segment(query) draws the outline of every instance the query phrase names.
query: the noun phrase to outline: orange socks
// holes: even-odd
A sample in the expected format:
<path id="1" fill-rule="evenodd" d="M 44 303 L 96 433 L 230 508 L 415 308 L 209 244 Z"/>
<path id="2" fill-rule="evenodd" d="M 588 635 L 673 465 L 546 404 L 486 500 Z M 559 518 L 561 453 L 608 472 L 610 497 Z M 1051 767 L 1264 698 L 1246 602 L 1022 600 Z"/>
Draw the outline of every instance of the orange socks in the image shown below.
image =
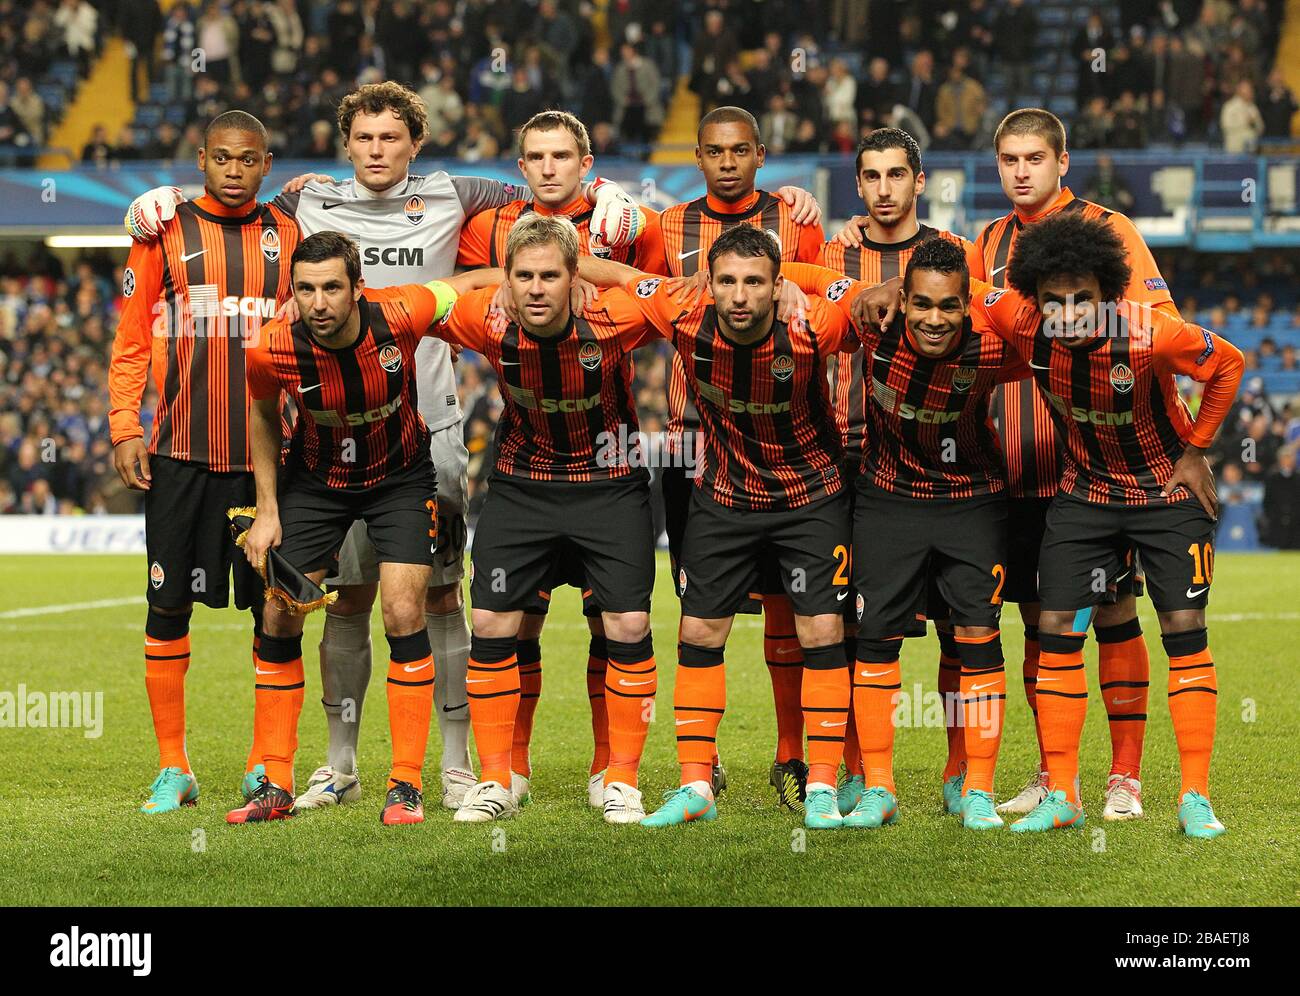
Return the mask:
<path id="1" fill-rule="evenodd" d="M 1095 634 L 1099 651 L 1099 676 L 1101 692 L 1108 716 L 1112 747 L 1112 762 L 1110 773 L 1140 777 L 1149 690 L 1149 656 L 1139 621 L 1135 617 L 1127 622 L 1108 627 L 1095 627 Z"/>
<path id="2" fill-rule="evenodd" d="M 960 697 L 962 665 L 956 640 L 952 634 L 939 631 L 940 653 L 938 679 L 938 687 L 943 703 L 948 754 L 942 776 L 946 780 L 960 773 L 967 759 L 964 732 L 957 718 L 960 713 Z"/>
<path id="3" fill-rule="evenodd" d="M 657 691 L 657 675 L 651 637 L 648 633 L 640 642 L 628 643 L 607 639 L 608 661 L 606 681 L 609 757 L 605 778 L 606 786 L 617 781 L 636 788 L 640 762 Z"/>
<path id="4" fill-rule="evenodd" d="M 521 688 L 515 637 L 486 638 L 473 635 L 467 673 L 467 690 L 473 731 L 480 759 L 481 781 L 496 781 L 509 790 L 511 784 L 510 771 L 513 740 L 513 728 L 520 699 Z"/>
<path id="5" fill-rule="evenodd" d="M 1026 699 L 1033 715 L 1037 741 L 1040 752 L 1039 771 L 1047 771 L 1046 755 L 1043 746 L 1043 736 L 1037 701 L 1037 684 L 1040 659 L 1040 652 L 1039 632 L 1037 627 L 1025 624 L 1025 642 L 1023 666 L 1023 680 Z"/>
<path id="6" fill-rule="evenodd" d="M 416 632 L 405 636 L 386 635 L 390 651 L 387 691 L 392 749 L 392 762 L 388 785 L 390 789 L 396 781 L 408 782 L 418 789 L 422 788 L 422 770 L 429 733 L 435 681 L 435 667 L 431 652 L 427 629 L 422 625 Z"/>
<path id="7" fill-rule="evenodd" d="M 608 652 L 605 637 L 592 634 L 590 641 L 586 675 L 587 688 L 591 711 L 591 719 L 594 749 L 589 774 L 593 775 L 608 768 L 610 750 L 607 707 L 605 695 L 605 677 L 608 664 Z"/>
<path id="8" fill-rule="evenodd" d="M 785 595 L 766 595 L 763 599 L 765 657 L 772 685 L 777 725 L 776 760 L 781 762 L 804 758 L 804 714 L 801 707 L 804 655 L 797 638 L 792 603 Z"/>
<path id="9" fill-rule="evenodd" d="M 722 648 L 707 648 L 679 642 L 678 649 L 679 658 L 674 699 L 675 724 L 678 756 L 682 771 L 681 784 L 685 785 L 696 781 L 710 782 L 715 755 L 717 731 L 725 709 L 726 690 Z"/>
<path id="10" fill-rule="evenodd" d="M 252 643 L 252 661 L 256 672 L 261 635 L 261 613 L 260 606 L 253 609 L 254 625 Z M 263 763 L 262 748 L 256 734 L 256 724 L 254 724 L 253 739 L 246 764 L 246 772 L 251 772 L 256 765 Z"/>
<path id="11" fill-rule="evenodd" d="M 850 688 L 849 709 L 844 741 L 843 758 L 847 776 L 862 776 L 863 766 L 852 696 L 852 671 L 850 671 Z M 844 643 L 846 667 L 852 668 L 856 658 L 856 635 L 845 637 Z"/>
<path id="12" fill-rule="evenodd" d="M 1037 685 L 1038 714 L 1042 730 L 1042 742 L 1047 764 L 1050 791 L 1063 790 L 1070 801 L 1079 804 L 1077 784 L 1079 744 L 1087 710 L 1087 687 L 1083 661 L 1084 636 L 1080 634 L 1040 634 L 1041 649 Z"/>
<path id="13" fill-rule="evenodd" d="M 269 781 L 294 794 L 294 757 L 297 746 L 297 726 L 304 699 L 304 677 L 300 636 L 281 636 L 262 635 L 259 646 L 259 654 L 256 668 L 254 737 L 263 747 L 263 759 Z"/>
<path id="14" fill-rule="evenodd" d="M 190 660 L 189 613 L 177 616 L 165 616 L 150 610 L 147 614 L 145 648 L 145 681 L 159 752 L 159 768 L 176 767 L 187 773 L 191 771 L 186 750 L 185 725 L 185 679 Z"/>
<path id="15" fill-rule="evenodd" d="M 995 770 L 1002 732 L 1006 693 L 1005 669 L 999 631 L 988 636 L 977 638 L 955 636 L 962 663 L 960 675 L 960 698 L 962 709 L 962 731 L 967 759 L 967 771 L 962 794 L 973 791 L 993 792 Z"/>
<path id="16" fill-rule="evenodd" d="M 520 695 L 519 705 L 514 724 L 511 769 L 527 778 L 531 775 L 530 746 L 535 714 L 542 685 L 541 645 L 538 639 L 518 639 L 516 652 L 519 667 Z"/>
<path id="17" fill-rule="evenodd" d="M 860 639 L 858 657 L 853 670 L 852 689 L 854 713 L 863 759 L 866 787 L 883 787 L 895 792 L 892 763 L 895 729 L 893 720 L 896 698 L 901 689 L 901 669 L 899 658 L 902 639 L 882 641 Z"/>
<path id="18" fill-rule="evenodd" d="M 804 649 L 804 663 L 801 692 L 803 720 L 808 732 L 808 782 L 835 786 L 840 759 L 844 751 L 844 741 L 851 696 L 849 676 L 842 641 L 830 645 Z"/>
<path id="19" fill-rule="evenodd" d="M 1179 797 L 1189 791 L 1195 791 L 1208 798 L 1208 778 L 1215 733 L 1217 694 L 1216 670 L 1209 651 L 1206 629 L 1163 635 L 1162 642 L 1170 660 L 1168 701 L 1180 755 L 1182 782 Z"/>

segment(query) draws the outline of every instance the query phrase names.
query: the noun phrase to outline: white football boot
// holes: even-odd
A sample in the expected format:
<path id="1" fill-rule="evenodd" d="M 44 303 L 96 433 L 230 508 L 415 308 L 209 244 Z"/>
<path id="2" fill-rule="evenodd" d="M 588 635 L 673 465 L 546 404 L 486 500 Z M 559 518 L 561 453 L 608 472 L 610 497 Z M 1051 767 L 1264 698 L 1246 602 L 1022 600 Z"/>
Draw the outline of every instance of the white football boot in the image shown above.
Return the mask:
<path id="1" fill-rule="evenodd" d="M 303 810 L 323 808 L 354 802 L 361 798 L 361 788 L 358 776 L 338 772 L 329 765 L 318 767 L 312 775 L 305 791 L 294 799 L 294 809 Z"/>
<path id="2" fill-rule="evenodd" d="M 1103 814 L 1104 821 L 1119 821 L 1142 818 L 1144 814 L 1141 799 L 1141 782 L 1129 775 L 1111 774 L 1108 779 Z"/>
<path id="3" fill-rule="evenodd" d="M 611 824 L 628 824 L 639 823 L 646 814 L 643 804 L 641 791 L 625 783 L 613 782 L 603 788 L 603 810 L 605 822 Z"/>
<path id="4" fill-rule="evenodd" d="M 458 822 L 487 822 L 514 817 L 518 812 L 518 807 L 510 790 L 497 781 L 489 781 L 476 784 L 466 793 L 463 803 L 452 818 Z"/>
<path id="5" fill-rule="evenodd" d="M 604 785 L 605 771 L 602 770 L 590 776 L 587 785 L 587 793 L 588 805 L 597 809 L 602 809 L 604 804 Z"/>
<path id="6" fill-rule="evenodd" d="M 476 778 L 472 771 L 454 768 L 442 769 L 441 776 L 442 795 L 441 802 L 443 809 L 458 810 L 468 792 L 476 783 Z"/>
<path id="7" fill-rule="evenodd" d="M 1025 815 L 1031 812 L 1048 797 L 1048 773 L 1044 771 L 1035 771 L 1017 795 L 995 807 L 996 812 L 1019 815 Z"/>

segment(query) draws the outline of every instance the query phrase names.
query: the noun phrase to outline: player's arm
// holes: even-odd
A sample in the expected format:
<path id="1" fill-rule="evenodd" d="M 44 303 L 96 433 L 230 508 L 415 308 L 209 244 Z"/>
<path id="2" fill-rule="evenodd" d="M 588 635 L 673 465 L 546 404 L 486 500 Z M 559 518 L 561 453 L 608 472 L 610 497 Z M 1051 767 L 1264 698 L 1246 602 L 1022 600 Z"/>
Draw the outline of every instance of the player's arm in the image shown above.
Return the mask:
<path id="1" fill-rule="evenodd" d="M 653 339 L 659 337 L 659 331 L 650 321 L 634 295 L 630 294 L 622 287 L 604 288 L 595 299 L 594 307 L 603 310 L 617 328 L 620 347 L 626 354 Z"/>
<path id="2" fill-rule="evenodd" d="M 652 209 L 642 208 L 646 218 L 646 229 L 637 240 L 634 259 L 636 267 L 642 271 L 665 276 L 669 275 L 666 259 L 666 251 L 660 213 Z"/>
<path id="3" fill-rule="evenodd" d="M 1121 238 L 1124 243 L 1132 273 L 1129 284 L 1124 293 L 1125 298 L 1139 302 L 1181 320 L 1181 316 L 1151 251 L 1131 220 L 1120 214 L 1111 214 L 1108 219 L 1111 226 Z"/>
<path id="4" fill-rule="evenodd" d="M 712 297 L 693 299 L 671 290 L 672 281 L 655 275 L 637 273 L 634 278 L 622 285 L 631 302 L 640 312 L 648 326 L 648 332 L 672 340 L 676 321 L 705 303 L 711 302 Z"/>
<path id="5" fill-rule="evenodd" d="M 490 265 L 490 250 L 493 226 L 496 215 L 493 208 L 471 215 L 462 227 L 457 256 L 457 266 L 478 267 Z"/>
<path id="6" fill-rule="evenodd" d="M 471 291 L 487 287 L 497 287 L 505 281 L 506 275 L 504 268 L 483 266 L 476 269 L 467 270 L 450 277 L 446 277 L 429 283 L 440 282 L 449 286 L 459 295 L 465 294 Z"/>
<path id="7" fill-rule="evenodd" d="M 607 259 L 591 256 L 580 256 L 578 262 L 578 276 L 600 288 L 620 287 L 650 275 L 635 267 Z"/>
<path id="8" fill-rule="evenodd" d="M 159 242 L 148 244 L 138 243 L 132 246 L 124 276 L 124 293 L 126 300 L 115 335 L 108 375 L 110 401 L 109 422 L 115 469 L 127 487 L 136 490 L 148 490 L 151 485 L 149 458 L 140 420 L 140 409 L 149 374 L 157 303 L 161 300 L 162 284 L 163 250 Z"/>
<path id="9" fill-rule="evenodd" d="M 439 319 L 428 326 L 425 334 L 439 338 L 454 346 L 472 349 L 483 352 L 486 344 L 488 323 L 493 311 L 493 300 L 497 290 L 496 285 L 488 285 L 460 294 L 442 314 Z"/>
<path id="10" fill-rule="evenodd" d="M 282 539 L 282 531 L 278 512 L 277 471 L 280 452 L 280 411 L 278 388 L 272 397 L 257 397 L 255 391 L 250 410 L 250 444 L 256 493 L 256 517 L 244 539 L 244 552 L 250 564 L 259 568 L 264 561 L 268 549 L 279 546 Z"/>
<path id="11" fill-rule="evenodd" d="M 815 334 L 819 354 L 824 360 L 838 352 L 847 354 L 856 351 L 860 344 L 847 311 L 822 297 L 810 297 L 806 311 L 806 324 Z"/>
<path id="12" fill-rule="evenodd" d="M 823 227 L 818 222 L 800 226 L 798 230 L 799 238 L 795 258 L 798 262 L 811 264 L 818 263 L 821 257 L 825 241 Z"/>
<path id="13" fill-rule="evenodd" d="M 1236 398 L 1244 370 L 1244 356 L 1235 346 L 1209 330 L 1196 325 L 1155 315 L 1153 334 L 1153 361 L 1157 374 L 1183 374 L 1205 385 L 1200 405 L 1183 454 L 1175 464 L 1172 474 L 1162 490 L 1166 496 L 1181 484 L 1196 496 L 1209 515 L 1217 517 L 1218 501 L 1213 474 L 1205 455 Z"/>

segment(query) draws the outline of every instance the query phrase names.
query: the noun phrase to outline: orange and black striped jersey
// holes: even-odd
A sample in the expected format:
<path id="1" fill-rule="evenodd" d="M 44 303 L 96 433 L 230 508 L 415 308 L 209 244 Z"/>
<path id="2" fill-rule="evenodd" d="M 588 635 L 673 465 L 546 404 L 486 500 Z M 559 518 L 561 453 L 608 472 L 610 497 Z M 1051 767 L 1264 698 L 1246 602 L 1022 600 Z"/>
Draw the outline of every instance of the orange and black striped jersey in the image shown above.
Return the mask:
<path id="1" fill-rule="evenodd" d="M 207 194 L 180 205 L 156 242 L 133 245 L 124 274 L 124 306 L 115 339 L 109 373 L 111 439 L 114 444 L 143 435 L 139 412 L 151 365 L 158 400 L 148 452 L 206 466 L 215 471 L 251 471 L 246 356 L 291 290 L 289 261 L 300 239 L 296 220 L 278 208 L 254 203 L 232 211 Z"/>
<path id="2" fill-rule="evenodd" d="M 776 195 L 759 189 L 737 203 L 729 204 L 710 195 L 670 207 L 663 212 L 660 220 L 664 258 L 660 266 L 647 268 L 648 272 L 690 277 L 707 266 L 708 253 L 717 237 L 735 225 L 746 224 L 766 230 L 777 238 L 783 261 L 815 262 L 825 239 L 821 224 L 799 225 L 794 222 L 792 208 Z M 675 352 L 669 355 L 667 376 L 669 409 L 668 428 L 670 438 L 679 438 L 683 430 L 699 428 L 700 422 L 681 357 Z"/>
<path id="3" fill-rule="evenodd" d="M 861 247 L 847 247 L 832 241 L 822 246 L 816 263 L 870 286 L 902 276 L 916 247 L 933 237 L 943 238 L 962 246 L 966 252 L 968 265 L 974 267 L 976 255 L 974 244 L 958 235 L 922 224 L 914 236 L 898 243 L 877 243 L 865 239 Z M 836 419 L 841 433 L 850 467 L 857 467 L 862 458 L 867 430 L 867 400 L 862 364 L 843 357 L 837 359 L 834 374 L 834 398 Z"/>
<path id="4" fill-rule="evenodd" d="M 747 511 L 788 511 L 837 493 L 845 486 L 840 470 L 842 452 L 829 396 L 825 361 L 840 349 L 845 335 L 851 333 L 849 321 L 838 308 L 819 298 L 811 299 L 806 320 L 774 321 L 768 336 L 749 344 L 737 344 L 721 333 L 711 295 L 705 295 L 689 309 L 668 293 L 659 277 L 647 277 L 626 285 L 656 330 L 674 344 L 694 395 L 701 400 L 698 408 L 705 442 L 695 482 L 720 504 Z"/>
<path id="5" fill-rule="evenodd" d="M 1160 493 L 1187 445 L 1209 447 L 1236 397 L 1245 363 L 1238 348 L 1208 330 L 1138 302 L 1124 300 L 1106 309 L 1105 328 L 1088 343 L 1071 349 L 1047 328 L 1035 303 L 1012 292 L 974 281 L 971 294 L 983 297 L 992 331 L 1012 344 L 1029 365 L 1065 444 L 1059 491 L 1092 503 L 1134 505 L 1164 504 L 1191 497 L 1181 486 L 1166 498 Z M 1206 385 L 1195 421 L 1180 396 L 1174 378 L 1180 373 Z"/>
<path id="6" fill-rule="evenodd" d="M 387 288 L 366 288 L 358 301 L 360 335 L 350 346 L 332 349 L 321 344 L 301 320 L 291 326 L 280 319 L 265 325 L 260 343 L 248 353 L 248 384 L 254 399 L 277 398 L 282 390 L 297 401 L 299 410 L 288 465 L 305 469 L 333 488 L 357 491 L 374 487 L 388 477 L 429 458 L 429 431 L 415 404 L 415 353 L 418 343 L 438 315 L 438 298 L 426 286 L 413 284 Z"/>
<path id="7" fill-rule="evenodd" d="M 849 465 L 875 487 L 905 497 L 921 499 L 960 499 L 1004 492 L 1004 466 L 1000 446 L 989 416 L 989 399 L 997 384 L 1028 378 L 1031 372 L 1012 347 L 991 332 L 991 321 L 980 301 L 974 301 L 959 338 L 945 357 L 929 358 L 916 351 L 901 314 L 883 331 L 876 326 L 856 331 L 862 346 L 857 375 L 870 384 L 869 424 L 859 465 Z M 852 299 L 870 284 L 850 281 L 829 269 L 787 263 L 782 272 L 806 291 L 834 301 L 849 321 Z"/>
<path id="8" fill-rule="evenodd" d="M 604 289 L 582 315 L 573 315 L 563 332 L 551 337 L 536 336 L 491 307 L 496 288 L 485 288 L 462 295 L 431 334 L 483 354 L 496 372 L 504 405 L 496 433 L 496 474 L 535 481 L 584 482 L 623 478 L 646 478 L 645 464 L 620 449 L 621 440 L 637 440 L 638 426 L 629 353 L 652 334 L 637 305 L 619 288 Z"/>
<path id="9" fill-rule="evenodd" d="M 1106 220 L 1125 243 L 1133 275 L 1124 297 L 1179 316 L 1170 293 L 1150 251 L 1131 220 L 1100 205 L 1076 197 L 1065 187 L 1050 206 L 1037 215 L 1023 218 L 1015 211 L 989 224 L 976 239 L 977 258 L 970 271 L 973 279 L 986 281 L 996 287 L 1006 287 L 1006 272 L 1017 236 L 1024 226 L 1063 210 L 1082 212 L 1085 218 Z M 1061 471 L 1061 452 L 1047 403 L 1029 380 L 997 391 L 994 400 L 995 417 L 1000 430 L 1007 463 L 1009 494 L 1015 497 L 1049 497 L 1055 494 Z"/>
<path id="10" fill-rule="evenodd" d="M 535 201 L 516 200 L 502 206 L 481 211 L 469 218 L 462 228 L 457 260 L 459 267 L 505 267 L 507 237 L 512 226 L 527 213 L 555 214 L 569 218 L 578 230 L 580 254 L 608 259 L 650 272 L 661 272 L 664 254 L 659 214 L 651 208 L 641 208 L 647 219 L 647 226 L 632 245 L 614 248 L 594 243 L 589 227 L 593 208 L 581 195 L 559 211 L 551 212 Z"/>

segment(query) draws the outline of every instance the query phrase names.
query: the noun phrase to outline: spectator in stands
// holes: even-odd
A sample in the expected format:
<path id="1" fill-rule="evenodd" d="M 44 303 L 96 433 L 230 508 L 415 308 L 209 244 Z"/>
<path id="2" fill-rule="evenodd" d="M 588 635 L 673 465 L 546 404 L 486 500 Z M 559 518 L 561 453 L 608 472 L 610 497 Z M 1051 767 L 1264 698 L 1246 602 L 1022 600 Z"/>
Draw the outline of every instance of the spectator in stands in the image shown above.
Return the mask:
<path id="1" fill-rule="evenodd" d="M 621 147 L 616 134 L 611 123 L 607 121 L 598 121 L 591 130 L 590 136 L 593 155 L 598 160 L 602 158 L 621 156 Z"/>
<path id="2" fill-rule="evenodd" d="M 856 123 L 857 117 L 856 103 L 857 95 L 857 82 L 842 59 L 837 58 L 830 61 L 828 78 L 823 93 L 823 101 L 826 119 L 833 127 L 841 123 L 852 125 Z"/>
<path id="3" fill-rule="evenodd" d="M 914 113 L 928 130 L 933 125 L 937 92 L 937 86 L 934 80 L 934 56 L 929 50 L 920 50 L 913 59 L 908 77 L 899 92 L 899 102 Z"/>
<path id="4" fill-rule="evenodd" d="M 127 44 L 127 51 L 131 61 L 130 95 L 133 102 L 140 103 L 148 99 L 148 87 L 157 77 L 157 67 L 155 55 L 156 40 L 163 24 L 163 15 L 157 0 L 120 0 L 119 20 L 123 37 Z M 143 91 L 140 85 L 143 77 Z"/>
<path id="5" fill-rule="evenodd" d="M 799 119 L 787 104 L 785 97 L 778 93 L 769 98 L 767 110 L 760 119 L 760 129 L 769 153 L 778 155 L 787 152 L 796 135 Z"/>
<path id="6" fill-rule="evenodd" d="M 1014 102 L 1016 98 L 1028 96 L 1033 90 L 1031 83 L 1032 60 L 1037 32 L 1037 19 L 1031 8 L 1022 0 L 1007 0 L 1006 6 L 1001 9 L 993 23 L 993 45 L 995 58 L 1006 79 L 1006 93 Z"/>
<path id="7" fill-rule="evenodd" d="M 1114 100 L 1127 91 L 1140 100 L 1145 99 L 1153 87 L 1152 74 L 1148 56 L 1142 43 L 1142 30 L 1139 26 L 1135 31 L 1138 41 L 1129 40 L 1120 42 L 1108 53 L 1105 73 L 1103 77 L 1106 95 Z"/>
<path id="8" fill-rule="evenodd" d="M 717 81 L 724 73 L 727 65 L 740 54 L 739 44 L 733 32 L 727 27 L 724 15 L 720 10 L 710 9 L 704 15 L 703 29 L 692 50 L 692 59 L 689 86 L 692 91 L 699 95 L 704 103 L 702 110 L 708 111 L 713 106 L 710 102 L 717 91 Z"/>
<path id="9" fill-rule="evenodd" d="M 83 165 L 92 165 L 98 168 L 106 168 L 113 155 L 113 149 L 109 141 L 107 130 L 104 125 L 99 124 L 94 126 L 90 140 L 84 146 L 80 157 Z"/>
<path id="10" fill-rule="evenodd" d="M 663 122 L 664 110 L 660 95 L 660 82 L 657 69 L 651 61 L 643 57 L 635 45 L 625 43 L 621 48 L 621 59 L 611 78 L 610 89 L 614 107 L 613 124 L 624 142 L 646 145 L 655 139 Z"/>
<path id="11" fill-rule="evenodd" d="M 275 43 L 275 31 L 270 18 L 270 11 L 274 5 L 264 0 L 239 0 L 231 7 L 231 15 L 236 21 L 239 31 L 238 53 L 242 79 L 252 88 L 259 89 L 264 85 L 272 71 L 271 63 L 272 53 Z"/>
<path id="12" fill-rule="evenodd" d="M 1288 343 L 1281 349 L 1280 370 L 1286 372 L 1295 372 L 1300 369 L 1297 363 L 1297 352 L 1296 347 L 1292 344 Z"/>
<path id="13" fill-rule="evenodd" d="M 751 59 L 751 63 L 745 74 L 751 90 L 752 112 L 756 117 L 764 111 L 771 96 L 779 91 L 781 83 L 789 74 L 782 62 L 774 63 L 770 53 L 766 48 L 754 50 Z"/>
<path id="14" fill-rule="evenodd" d="M 1081 117 L 1076 121 L 1070 133 L 1070 144 L 1073 148 L 1082 150 L 1106 148 L 1109 144 L 1111 125 L 1111 118 L 1105 96 L 1095 95 L 1089 99 Z"/>
<path id="15" fill-rule="evenodd" d="M 1274 139 L 1289 139 L 1292 135 L 1292 120 L 1298 108 L 1294 95 L 1286 83 L 1284 75 L 1280 68 L 1275 68 L 1269 75 L 1263 97 L 1258 104 L 1264 126 L 1263 137 Z"/>
<path id="16" fill-rule="evenodd" d="M 947 79 L 937 90 L 935 107 L 936 121 L 935 129 L 936 145 L 940 131 L 951 136 L 955 148 L 971 148 L 988 104 L 983 86 L 965 72 L 962 62 L 956 60 L 949 68 Z"/>
<path id="17" fill-rule="evenodd" d="M 203 54 L 203 71 L 221 85 L 241 79 L 238 62 L 239 26 L 233 16 L 223 10 L 219 3 L 209 0 L 195 27 L 197 46 Z"/>
<path id="18" fill-rule="evenodd" d="M 756 114 L 760 108 L 756 103 L 758 98 L 748 74 L 743 68 L 740 59 L 738 58 L 730 61 L 726 66 L 723 74 L 717 78 L 714 92 L 708 102 L 712 104 L 738 106 Z"/>
<path id="19" fill-rule="evenodd" d="M 1136 149 L 1145 148 L 1148 142 L 1148 137 L 1146 117 L 1133 92 L 1126 90 L 1121 94 L 1112 114 L 1112 125 L 1109 137 L 1109 147 L 1120 149 Z"/>
<path id="20" fill-rule="evenodd" d="M 188 103 L 193 93 L 193 71 L 192 67 L 193 51 L 196 46 L 196 32 L 186 4 L 182 2 L 176 2 L 169 8 L 163 30 L 162 59 L 164 80 L 167 86 L 169 99 L 174 102 L 181 101 Z"/>
<path id="21" fill-rule="evenodd" d="M 1300 474 L 1296 473 L 1297 451 L 1295 445 L 1282 447 L 1278 452 L 1275 468 L 1267 474 L 1264 480 L 1264 494 L 1260 513 L 1259 530 L 1261 542 L 1269 546 L 1285 549 L 1300 549 Z"/>
<path id="22" fill-rule="evenodd" d="M 61 0 L 53 18 L 53 24 L 59 34 L 62 49 L 66 56 L 77 63 L 79 74 L 82 78 L 88 77 L 92 57 L 95 51 L 98 26 L 98 11 L 86 0 Z"/>
<path id="23" fill-rule="evenodd" d="M 181 136 L 174 151 L 174 158 L 179 162 L 196 162 L 198 149 L 203 146 L 203 131 L 201 126 L 196 123 L 187 125 Z"/>
<path id="24" fill-rule="evenodd" d="M 897 88 L 890 78 L 890 65 L 884 57 L 876 56 L 869 62 L 866 81 L 858 89 L 858 105 L 863 121 L 873 127 L 880 127 L 891 113 L 894 105 L 898 101 Z"/>
<path id="25" fill-rule="evenodd" d="M 39 147 L 44 145 L 46 136 L 45 123 L 46 110 L 44 101 L 35 89 L 30 78 L 21 76 L 16 79 L 9 105 L 30 137 L 33 145 Z"/>
<path id="26" fill-rule="evenodd" d="M 1082 107 L 1095 96 L 1105 92 L 1105 82 L 1103 74 L 1105 66 L 1105 53 L 1114 45 L 1114 38 L 1104 24 L 1099 12 L 1093 10 L 1075 34 L 1070 47 L 1076 55 L 1076 105 Z"/>
<path id="27" fill-rule="evenodd" d="M 1135 203 L 1134 195 L 1128 185 L 1115 171 L 1112 156 L 1103 153 L 1097 157 L 1096 169 L 1084 188 L 1083 197 L 1115 211 L 1126 214 L 1130 213 Z"/>
<path id="28" fill-rule="evenodd" d="M 471 112 L 467 117 L 464 137 L 457 146 L 457 157 L 471 163 L 494 158 L 499 154 L 500 145 L 489 126 L 483 121 L 482 117 Z"/>
<path id="29" fill-rule="evenodd" d="M 1220 99 L 1229 99 L 1236 91 L 1239 84 L 1243 81 L 1248 81 L 1255 85 L 1259 82 L 1258 66 L 1254 60 L 1248 58 L 1240 45 L 1232 44 L 1227 47 L 1222 59 L 1217 66 L 1216 77 Z"/>
<path id="30" fill-rule="evenodd" d="M 1264 132 L 1264 122 L 1259 109 L 1254 102 L 1254 87 L 1248 80 L 1243 80 L 1237 84 L 1234 95 L 1225 102 L 1220 113 L 1220 127 L 1223 135 L 1224 151 L 1231 153 L 1252 153 L 1256 151 L 1259 138 Z"/>
<path id="31" fill-rule="evenodd" d="M 357 74 L 357 52 L 360 40 L 365 33 L 365 24 L 357 0 L 340 0 L 327 17 L 327 28 L 330 62 L 344 78 L 351 78 Z"/>
<path id="32" fill-rule="evenodd" d="M 128 124 L 122 126 L 117 135 L 116 140 L 111 149 L 109 161 L 115 164 L 141 158 L 141 150 L 137 147 L 135 130 Z"/>
<path id="33" fill-rule="evenodd" d="M 799 123 L 794 138 L 789 147 L 790 153 L 815 153 L 821 151 L 821 144 L 818 134 L 818 128 L 816 122 L 807 118 L 802 118 Z"/>
<path id="34" fill-rule="evenodd" d="M 8 84 L 0 80 L 0 146 L 10 146 L 19 151 L 13 157 L 16 162 L 27 165 L 34 160 L 33 153 L 36 146 L 23 121 L 10 100 Z"/>

